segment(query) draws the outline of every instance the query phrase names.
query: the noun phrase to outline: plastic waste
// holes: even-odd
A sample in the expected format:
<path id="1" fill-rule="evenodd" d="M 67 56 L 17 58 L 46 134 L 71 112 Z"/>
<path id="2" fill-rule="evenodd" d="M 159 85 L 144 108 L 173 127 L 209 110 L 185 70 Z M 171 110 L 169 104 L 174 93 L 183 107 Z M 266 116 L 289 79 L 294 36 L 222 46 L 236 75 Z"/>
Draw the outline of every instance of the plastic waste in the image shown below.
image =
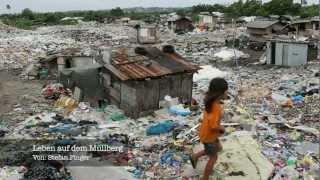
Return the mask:
<path id="1" fill-rule="evenodd" d="M 302 103 L 303 103 L 304 99 L 304 97 L 300 95 L 296 95 L 298 96 L 294 96 L 291 98 L 292 100 L 295 104 Z"/>
<path id="2" fill-rule="evenodd" d="M 166 121 L 162 122 L 161 122 L 157 124 L 153 125 L 148 128 L 146 132 L 148 136 L 149 135 L 157 135 L 170 132 L 172 129 L 173 131 L 174 125 L 173 121 L 169 120 Z"/>
<path id="3" fill-rule="evenodd" d="M 136 169 L 133 171 L 134 177 L 138 178 L 141 177 L 143 172 L 141 170 L 137 169 Z"/>
<path id="4" fill-rule="evenodd" d="M 0 168 L 0 179 L 7 180 L 18 180 L 23 178 L 23 173 L 20 173 L 21 169 L 21 167 L 11 166 L 13 167 L 7 166 L 5 166 Z"/>
<path id="5" fill-rule="evenodd" d="M 297 158 L 296 157 L 292 157 L 292 156 L 288 158 L 287 162 L 287 166 L 294 166 L 296 164 L 297 160 Z"/>
<path id="6" fill-rule="evenodd" d="M 161 141 L 160 137 L 156 136 L 154 136 L 149 138 L 148 138 L 143 141 L 142 144 L 141 144 L 144 149 L 149 149 L 156 145 L 161 145 L 162 142 Z"/>
<path id="7" fill-rule="evenodd" d="M 305 168 L 305 169 L 309 168 L 314 165 L 316 164 L 310 155 L 305 155 L 302 160 L 301 159 L 298 163 L 299 166 Z"/>
<path id="8" fill-rule="evenodd" d="M 119 112 L 114 112 L 114 113 L 110 115 L 110 119 L 114 121 L 120 121 L 126 119 L 125 115 L 123 113 Z"/>
<path id="9" fill-rule="evenodd" d="M 72 93 L 71 90 L 67 89 L 64 88 L 62 84 L 57 83 L 55 84 L 50 84 L 45 87 L 42 91 L 43 92 L 41 92 L 44 97 L 50 99 L 57 99 L 61 96 L 59 95 L 71 96 Z"/>
<path id="10" fill-rule="evenodd" d="M 281 105 L 285 103 L 290 99 L 285 96 L 279 94 L 273 93 L 272 93 L 271 97 L 277 104 Z"/>
<path id="11" fill-rule="evenodd" d="M 319 154 L 320 150 L 320 146 L 319 144 L 306 141 L 299 144 L 295 147 L 295 149 L 299 154 L 303 155 L 308 153 Z"/>
<path id="12" fill-rule="evenodd" d="M 49 73 L 48 69 L 42 69 L 41 71 L 40 69 L 39 75 L 40 79 L 44 79 L 48 77 Z"/>
<path id="13" fill-rule="evenodd" d="M 182 116 L 187 116 L 191 114 L 191 112 L 189 108 L 184 108 L 182 104 L 174 106 L 171 106 L 169 109 L 169 111 L 170 113 Z"/>
<path id="14" fill-rule="evenodd" d="M 61 97 L 56 101 L 54 105 L 55 107 L 66 108 L 70 108 L 74 107 L 75 108 L 77 107 L 77 103 L 76 100 L 73 99 L 67 96 L 63 96 Z"/>
<path id="15" fill-rule="evenodd" d="M 287 166 L 283 168 L 276 174 L 276 176 L 272 179 L 275 180 L 285 180 L 283 179 L 292 180 L 298 180 L 299 176 L 299 172 L 295 170 L 293 166 Z"/>
<path id="16" fill-rule="evenodd" d="M 296 126 L 292 128 L 298 130 L 308 133 L 310 133 L 316 136 L 320 136 L 320 131 L 318 129 L 309 127 L 302 125 L 298 126 Z"/>
<path id="17" fill-rule="evenodd" d="M 61 133 L 70 135 L 74 135 L 75 136 L 81 134 L 82 132 L 81 128 L 77 127 L 73 127 L 75 126 L 71 124 L 58 124 L 57 126 L 49 128 L 48 131 L 50 133 Z"/>
<path id="18" fill-rule="evenodd" d="M 183 159 L 177 155 L 173 152 L 172 151 L 168 151 L 163 154 L 162 155 L 160 159 L 160 163 L 163 164 L 169 165 L 175 167 L 180 167 Z"/>

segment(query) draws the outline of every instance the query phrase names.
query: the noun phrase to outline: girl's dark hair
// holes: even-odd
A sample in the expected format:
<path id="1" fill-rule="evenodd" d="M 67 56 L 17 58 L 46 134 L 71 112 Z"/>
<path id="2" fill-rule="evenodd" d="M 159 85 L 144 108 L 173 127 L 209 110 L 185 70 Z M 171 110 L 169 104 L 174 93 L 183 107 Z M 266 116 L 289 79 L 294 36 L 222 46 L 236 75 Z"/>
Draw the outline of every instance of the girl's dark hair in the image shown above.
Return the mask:
<path id="1" fill-rule="evenodd" d="M 216 100 L 225 93 L 228 89 L 228 84 L 226 80 L 222 78 L 215 78 L 211 80 L 208 90 L 204 99 L 205 109 L 209 114 L 211 111 L 213 102 Z"/>

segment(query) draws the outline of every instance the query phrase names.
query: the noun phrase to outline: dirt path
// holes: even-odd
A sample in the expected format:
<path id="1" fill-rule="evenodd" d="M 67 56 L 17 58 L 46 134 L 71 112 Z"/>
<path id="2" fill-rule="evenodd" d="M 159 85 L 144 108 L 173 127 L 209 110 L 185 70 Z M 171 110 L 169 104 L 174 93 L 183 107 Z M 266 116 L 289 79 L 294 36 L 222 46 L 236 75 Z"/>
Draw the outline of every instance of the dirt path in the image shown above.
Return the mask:
<path id="1" fill-rule="evenodd" d="M 5 113 L 12 111 L 12 110 L 16 104 L 24 104 L 28 103 L 28 102 L 24 100 L 23 96 L 26 95 L 31 95 L 38 94 L 41 89 L 42 86 L 40 82 L 35 80 L 23 80 L 18 77 L 18 76 L 11 72 L 5 71 L 0 71 L 0 116 Z"/>

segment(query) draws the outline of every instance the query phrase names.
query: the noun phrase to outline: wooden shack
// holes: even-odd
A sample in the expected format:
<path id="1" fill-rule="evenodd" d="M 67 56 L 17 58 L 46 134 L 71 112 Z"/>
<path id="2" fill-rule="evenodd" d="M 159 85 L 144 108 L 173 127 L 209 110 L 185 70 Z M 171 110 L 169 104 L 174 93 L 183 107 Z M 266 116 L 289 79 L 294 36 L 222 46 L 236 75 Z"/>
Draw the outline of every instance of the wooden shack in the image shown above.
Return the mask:
<path id="1" fill-rule="evenodd" d="M 107 94 L 107 98 L 111 104 L 114 104 L 123 109 L 127 116 L 135 118 L 146 115 L 153 112 L 159 108 L 159 103 L 166 95 L 170 95 L 172 97 L 179 97 L 183 102 L 190 103 L 192 98 L 193 74 L 198 70 L 198 66 L 188 62 L 183 57 L 176 53 L 172 46 L 166 46 L 161 50 L 155 47 L 149 47 L 125 48 L 112 51 L 111 55 L 105 54 L 103 61 L 105 62 L 103 72 L 103 85 L 105 88 Z"/>
<path id="2" fill-rule="evenodd" d="M 260 21 L 254 21 L 247 24 L 247 31 L 250 35 L 259 36 L 268 35 L 272 34 L 275 30 L 276 29 L 280 29 L 276 27 L 280 25 L 278 20 L 272 21 L 266 20 L 262 20 Z"/>
<path id="3" fill-rule="evenodd" d="M 194 26 L 192 21 L 191 18 L 187 17 L 182 17 L 178 16 L 174 18 L 170 18 L 168 21 L 168 28 L 172 30 L 176 33 L 181 33 L 190 32 L 194 30 Z"/>
<path id="4" fill-rule="evenodd" d="M 296 20 L 291 22 L 290 26 L 294 28 L 296 33 L 296 34 L 300 35 L 304 35 L 305 34 L 307 30 L 312 30 L 313 28 L 313 23 L 312 25 L 311 20 L 305 19 L 299 19 L 301 20 Z"/>

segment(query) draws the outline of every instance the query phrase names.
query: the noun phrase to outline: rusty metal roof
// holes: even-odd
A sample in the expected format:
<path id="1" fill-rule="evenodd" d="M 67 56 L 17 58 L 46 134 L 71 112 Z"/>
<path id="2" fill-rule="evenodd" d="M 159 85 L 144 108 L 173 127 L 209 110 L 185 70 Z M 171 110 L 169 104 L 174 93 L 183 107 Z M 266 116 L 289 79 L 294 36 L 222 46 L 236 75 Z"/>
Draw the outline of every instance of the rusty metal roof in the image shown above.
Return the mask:
<path id="1" fill-rule="evenodd" d="M 173 53 L 166 53 L 155 47 L 144 47 L 145 53 L 144 55 L 139 54 L 135 53 L 131 53 L 133 49 L 119 49 L 112 53 L 112 63 L 104 65 L 109 71 L 123 81 L 128 80 L 136 80 L 148 78 L 153 78 L 160 77 L 166 75 L 178 73 L 189 72 L 196 72 L 200 67 L 189 62 L 181 56 L 175 52 Z"/>

